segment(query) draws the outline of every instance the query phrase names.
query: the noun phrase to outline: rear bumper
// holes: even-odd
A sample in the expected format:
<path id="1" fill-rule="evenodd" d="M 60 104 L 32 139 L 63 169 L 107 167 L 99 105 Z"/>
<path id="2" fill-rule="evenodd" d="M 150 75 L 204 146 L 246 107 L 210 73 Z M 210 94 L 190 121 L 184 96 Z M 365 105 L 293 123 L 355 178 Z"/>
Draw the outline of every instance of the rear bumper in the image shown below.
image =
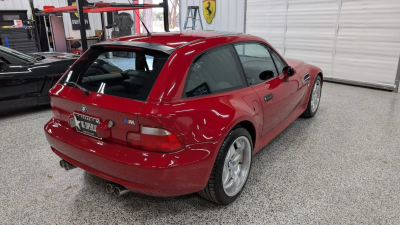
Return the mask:
<path id="1" fill-rule="evenodd" d="M 122 185 L 134 192 L 155 196 L 173 196 L 186 194 L 196 192 L 201 190 L 205 187 L 211 172 L 219 146 L 219 142 L 213 142 L 188 145 L 182 150 L 172 153 L 158 153 L 140 150 L 117 144 L 99 140 L 76 132 L 75 130 L 61 124 L 55 119 L 51 119 L 44 127 L 46 137 L 53 151 L 63 159 L 89 172 L 108 180 Z"/>

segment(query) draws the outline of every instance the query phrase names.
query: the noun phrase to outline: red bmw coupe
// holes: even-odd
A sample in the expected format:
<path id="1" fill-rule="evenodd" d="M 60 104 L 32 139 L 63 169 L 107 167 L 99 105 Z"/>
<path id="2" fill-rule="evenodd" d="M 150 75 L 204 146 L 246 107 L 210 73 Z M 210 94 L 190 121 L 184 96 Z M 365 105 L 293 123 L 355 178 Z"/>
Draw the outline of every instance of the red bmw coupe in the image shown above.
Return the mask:
<path id="1" fill-rule="evenodd" d="M 78 167 L 108 180 L 107 191 L 118 196 L 130 191 L 155 196 L 174 196 L 198 192 L 202 197 L 220 204 L 228 204 L 234 201 L 241 193 L 249 177 L 253 155 L 280 133 L 299 116 L 314 117 L 319 105 L 323 78 L 322 71 L 318 67 L 296 60 L 283 58 L 274 48 L 261 38 L 245 34 L 199 31 L 182 31 L 184 32 L 128 36 L 94 45 L 78 59 L 50 91 L 53 118 L 44 126 L 45 133 L 52 150 L 61 158 L 60 165 L 67 170 Z"/>

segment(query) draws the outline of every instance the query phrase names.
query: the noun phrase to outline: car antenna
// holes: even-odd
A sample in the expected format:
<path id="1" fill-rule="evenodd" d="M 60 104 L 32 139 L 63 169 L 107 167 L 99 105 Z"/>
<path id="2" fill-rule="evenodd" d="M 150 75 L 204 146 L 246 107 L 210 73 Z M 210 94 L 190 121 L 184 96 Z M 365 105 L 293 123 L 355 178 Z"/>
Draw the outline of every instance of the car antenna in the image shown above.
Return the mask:
<path id="1" fill-rule="evenodd" d="M 146 26 L 142 20 L 141 19 L 139 14 L 138 16 L 138 12 L 137 14 L 136 10 L 133 10 L 136 14 L 144 27 L 147 32 L 147 36 L 149 37 L 153 34 L 151 34 Z M 130 0 L 128 0 L 131 5 L 133 6 L 133 5 Z"/>

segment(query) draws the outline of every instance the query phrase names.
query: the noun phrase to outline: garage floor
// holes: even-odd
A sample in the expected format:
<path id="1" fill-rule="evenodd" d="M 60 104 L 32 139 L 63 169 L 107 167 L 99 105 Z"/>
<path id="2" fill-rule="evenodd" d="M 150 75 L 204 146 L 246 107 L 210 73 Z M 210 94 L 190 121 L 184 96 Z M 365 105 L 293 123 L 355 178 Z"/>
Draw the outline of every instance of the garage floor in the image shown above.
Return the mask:
<path id="1" fill-rule="evenodd" d="M 53 224 L 114 223 L 127 224 L 202 223 L 237 223 L 278 224 L 299 223 L 303 224 L 316 223 L 380 223 L 400 224 L 400 94 L 377 90 L 330 83 L 325 83 L 319 112 L 313 119 L 298 119 L 280 135 L 255 156 L 250 177 L 246 187 L 240 198 L 230 206 L 218 206 L 201 199 L 195 194 L 170 198 L 159 198 L 130 193 L 118 199 L 105 192 L 105 181 L 80 169 L 67 172 L 59 167 L 59 159 L 50 149 L 45 139 L 43 126 L 51 116 L 50 109 L 44 108 L 0 115 L 0 182 L 0 224 Z"/>

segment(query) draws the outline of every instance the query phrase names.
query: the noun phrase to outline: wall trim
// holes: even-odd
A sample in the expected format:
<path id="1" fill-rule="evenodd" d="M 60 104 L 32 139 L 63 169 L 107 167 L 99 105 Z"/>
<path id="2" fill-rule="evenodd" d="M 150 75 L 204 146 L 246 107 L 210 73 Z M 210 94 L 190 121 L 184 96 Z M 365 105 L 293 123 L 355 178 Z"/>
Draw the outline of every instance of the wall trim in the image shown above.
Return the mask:
<path id="1" fill-rule="evenodd" d="M 399 59 L 397 71 L 395 82 L 395 90 L 393 91 L 398 92 L 400 91 L 399 83 L 400 85 L 400 57 L 399 55 Z"/>
<path id="2" fill-rule="evenodd" d="M 331 73 L 329 77 L 333 77 L 334 71 L 334 67 L 336 55 L 336 50 L 337 40 L 339 28 L 340 18 L 341 16 L 342 0 L 338 0 L 338 10 L 336 24 L 334 38 L 334 40 L 332 52 L 331 69 Z"/>
<path id="3" fill-rule="evenodd" d="M 388 85 L 382 84 L 376 84 L 365 82 L 348 80 L 346 79 L 334 78 L 328 77 L 324 77 L 324 81 L 336 83 L 347 84 L 363 87 L 368 87 L 372 88 L 379 89 L 396 92 L 396 87 L 395 89 L 394 85 L 386 84 Z"/>
<path id="4" fill-rule="evenodd" d="M 246 33 L 246 29 L 247 15 L 247 0 L 245 0 L 245 4 L 244 9 L 245 10 L 244 13 L 244 29 L 243 33 Z"/>
<path id="5" fill-rule="evenodd" d="M 283 46 L 283 56 L 286 56 L 286 41 L 287 25 L 287 21 L 289 4 L 289 0 L 286 0 L 286 5 L 285 18 L 284 31 Z"/>

